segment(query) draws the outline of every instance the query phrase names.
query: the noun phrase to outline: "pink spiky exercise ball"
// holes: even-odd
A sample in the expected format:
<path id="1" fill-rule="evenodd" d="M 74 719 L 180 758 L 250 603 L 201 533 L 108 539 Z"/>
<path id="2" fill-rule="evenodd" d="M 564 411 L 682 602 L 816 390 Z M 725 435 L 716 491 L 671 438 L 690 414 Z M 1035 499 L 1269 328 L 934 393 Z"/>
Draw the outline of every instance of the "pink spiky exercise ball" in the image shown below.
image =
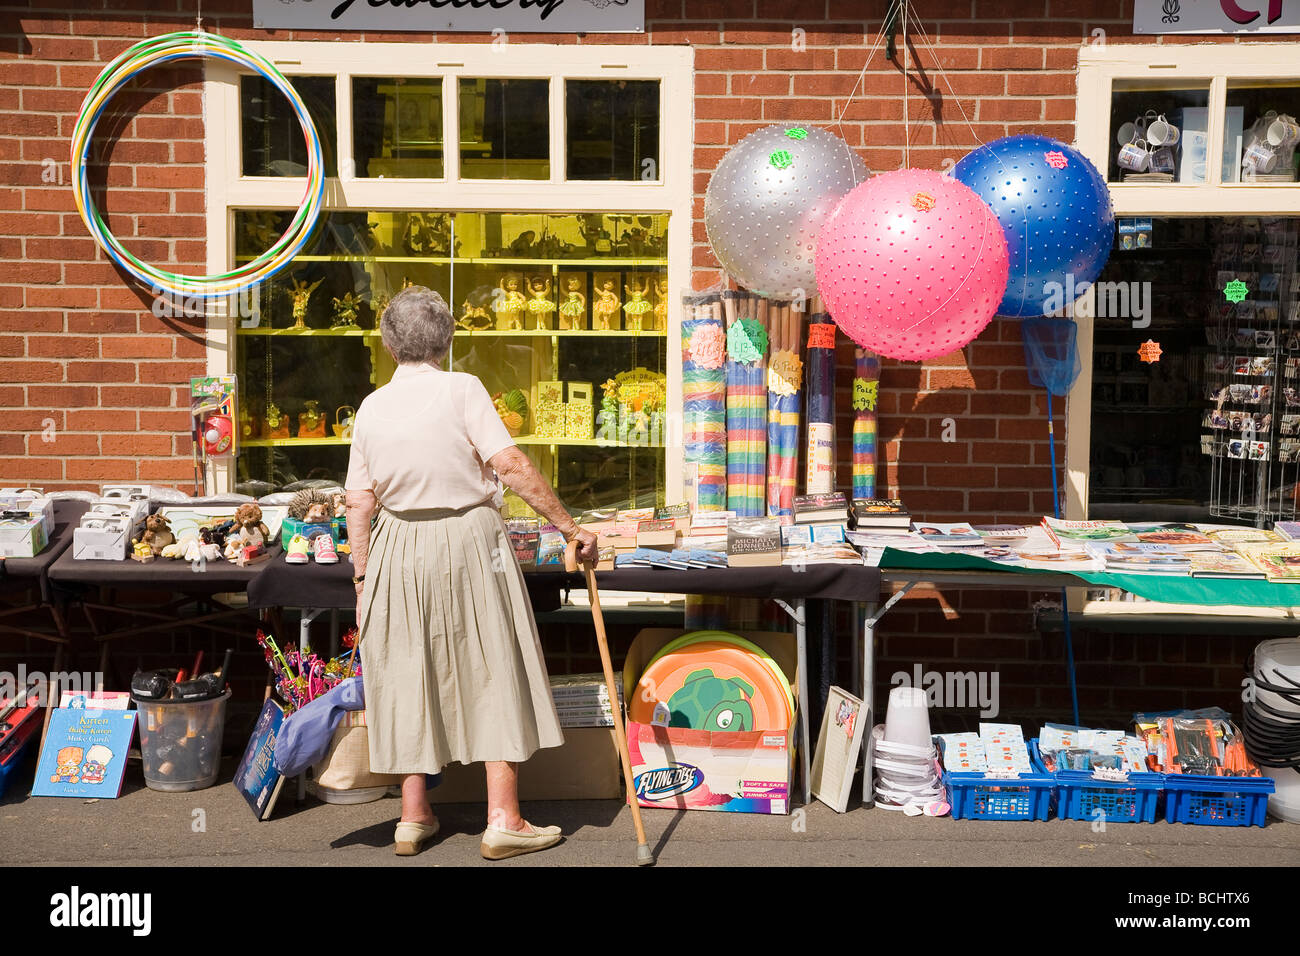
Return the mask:
<path id="1" fill-rule="evenodd" d="M 917 361 L 947 354 L 972 341 L 992 319 L 1004 294 L 1008 277 L 1008 249 L 1002 226 L 990 208 L 972 189 L 938 172 L 908 169 L 879 174 L 850 191 L 829 215 L 818 238 L 815 261 L 817 283 L 825 305 L 840 328 L 860 346 L 895 359 Z"/>

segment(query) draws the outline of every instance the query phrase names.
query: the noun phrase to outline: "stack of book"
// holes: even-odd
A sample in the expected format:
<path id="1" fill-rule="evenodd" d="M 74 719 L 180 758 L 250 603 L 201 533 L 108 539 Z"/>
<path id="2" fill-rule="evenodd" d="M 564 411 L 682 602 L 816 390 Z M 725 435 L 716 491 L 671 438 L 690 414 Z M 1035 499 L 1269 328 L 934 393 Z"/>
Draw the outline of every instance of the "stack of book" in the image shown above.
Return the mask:
<path id="1" fill-rule="evenodd" d="M 782 564 L 797 567 L 809 564 L 824 564 L 833 563 L 862 565 L 862 557 L 847 541 L 844 525 L 836 523 L 819 524 L 793 524 L 780 527 L 782 546 Z"/>
<path id="2" fill-rule="evenodd" d="M 601 674 L 577 674 L 573 675 L 553 675 L 550 679 L 551 691 L 560 723 L 562 728 L 596 727 L 610 727 L 614 726 L 612 706 L 607 687 Z M 621 674 L 615 674 L 616 690 L 620 699 L 614 704 L 621 707 L 623 690 Z"/>
<path id="3" fill-rule="evenodd" d="M 760 567 L 779 566 L 782 562 L 782 547 L 781 526 L 778 518 L 751 517 L 745 518 L 736 517 L 729 522 L 727 531 L 728 541 L 727 547 L 728 567 Z"/>
<path id="4" fill-rule="evenodd" d="M 511 518 L 506 521 L 507 535 L 519 565 L 525 570 L 534 568 L 537 564 L 540 536 L 540 522 L 534 518 Z"/>
<path id="5" fill-rule="evenodd" d="M 905 532 L 911 527 L 912 516 L 904 506 L 901 499 L 858 498 L 853 500 L 851 511 L 854 529 L 861 531 L 893 530 Z"/>
<path id="6" fill-rule="evenodd" d="M 799 524 L 824 523 L 830 522 L 847 523 L 849 516 L 849 511 L 846 497 L 841 491 L 797 496 L 793 498 L 792 507 L 794 523 Z"/>
<path id="7" fill-rule="evenodd" d="M 1116 542 L 1091 542 L 1086 545 L 1086 550 L 1104 562 L 1105 570 L 1112 573 L 1182 575 L 1189 574 L 1192 568 L 1190 554 L 1170 545 L 1137 541 L 1133 542 L 1120 541 Z"/>

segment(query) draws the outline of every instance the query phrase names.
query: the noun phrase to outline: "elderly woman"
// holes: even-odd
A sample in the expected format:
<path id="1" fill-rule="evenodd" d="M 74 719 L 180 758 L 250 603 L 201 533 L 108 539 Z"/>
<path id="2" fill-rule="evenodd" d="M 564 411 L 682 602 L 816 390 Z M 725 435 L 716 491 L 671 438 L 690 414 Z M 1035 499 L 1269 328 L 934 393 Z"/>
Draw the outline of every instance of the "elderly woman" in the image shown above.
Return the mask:
<path id="1" fill-rule="evenodd" d="M 595 560 L 596 538 L 578 527 L 531 461 L 515 446 L 483 385 L 473 376 L 443 369 L 455 326 L 440 295 L 416 285 L 394 296 L 380 319 L 381 341 L 399 365 L 391 381 L 367 397 L 357 411 L 345 490 L 365 682 L 371 771 L 402 775 L 402 813 L 395 839 L 398 855 L 413 855 L 439 828 L 426 797 L 425 778 L 451 762 L 486 764 L 489 815 L 480 850 L 486 859 L 500 859 L 547 848 L 560 841 L 559 827 L 535 828 L 519 815 L 516 766 L 540 748 L 561 745 L 562 738 L 525 583 L 494 500 L 503 481 L 571 541 L 578 540 L 580 559 Z"/>

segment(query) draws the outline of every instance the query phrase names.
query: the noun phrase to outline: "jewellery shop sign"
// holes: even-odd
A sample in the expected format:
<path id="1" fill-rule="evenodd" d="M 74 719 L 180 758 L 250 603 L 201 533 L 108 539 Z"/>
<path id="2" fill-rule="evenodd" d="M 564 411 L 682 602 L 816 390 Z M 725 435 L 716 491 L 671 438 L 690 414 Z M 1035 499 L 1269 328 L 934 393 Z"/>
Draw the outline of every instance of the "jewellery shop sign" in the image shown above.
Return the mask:
<path id="1" fill-rule="evenodd" d="M 1230 34 L 1253 33 L 1300 33 L 1300 0 L 1135 0 L 1133 30 L 1134 34 Z"/>
<path id="2" fill-rule="evenodd" d="M 385 31 L 514 33 L 611 33 L 644 31 L 644 0 L 253 0 L 254 26 L 261 29 L 380 32 Z"/>

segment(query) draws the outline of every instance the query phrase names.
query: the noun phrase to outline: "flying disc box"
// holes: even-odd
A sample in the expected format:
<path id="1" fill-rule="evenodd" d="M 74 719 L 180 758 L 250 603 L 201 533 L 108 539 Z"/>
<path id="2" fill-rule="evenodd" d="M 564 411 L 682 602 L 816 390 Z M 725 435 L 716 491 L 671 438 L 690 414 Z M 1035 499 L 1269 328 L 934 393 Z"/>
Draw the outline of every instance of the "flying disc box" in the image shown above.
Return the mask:
<path id="1" fill-rule="evenodd" d="M 698 730 L 627 720 L 628 746 L 634 786 L 640 806 L 679 810 L 690 809 L 787 815 L 789 811 L 798 713 L 797 684 L 797 658 L 794 635 L 788 633 L 731 631 L 766 652 L 788 680 L 795 699 L 795 718 L 786 730 L 753 729 L 740 731 Z M 640 631 L 629 649 L 623 674 L 624 686 L 633 694 L 654 694 L 655 688 L 640 685 L 640 678 L 655 654 L 671 641 L 689 632 L 679 629 L 651 628 Z"/>

